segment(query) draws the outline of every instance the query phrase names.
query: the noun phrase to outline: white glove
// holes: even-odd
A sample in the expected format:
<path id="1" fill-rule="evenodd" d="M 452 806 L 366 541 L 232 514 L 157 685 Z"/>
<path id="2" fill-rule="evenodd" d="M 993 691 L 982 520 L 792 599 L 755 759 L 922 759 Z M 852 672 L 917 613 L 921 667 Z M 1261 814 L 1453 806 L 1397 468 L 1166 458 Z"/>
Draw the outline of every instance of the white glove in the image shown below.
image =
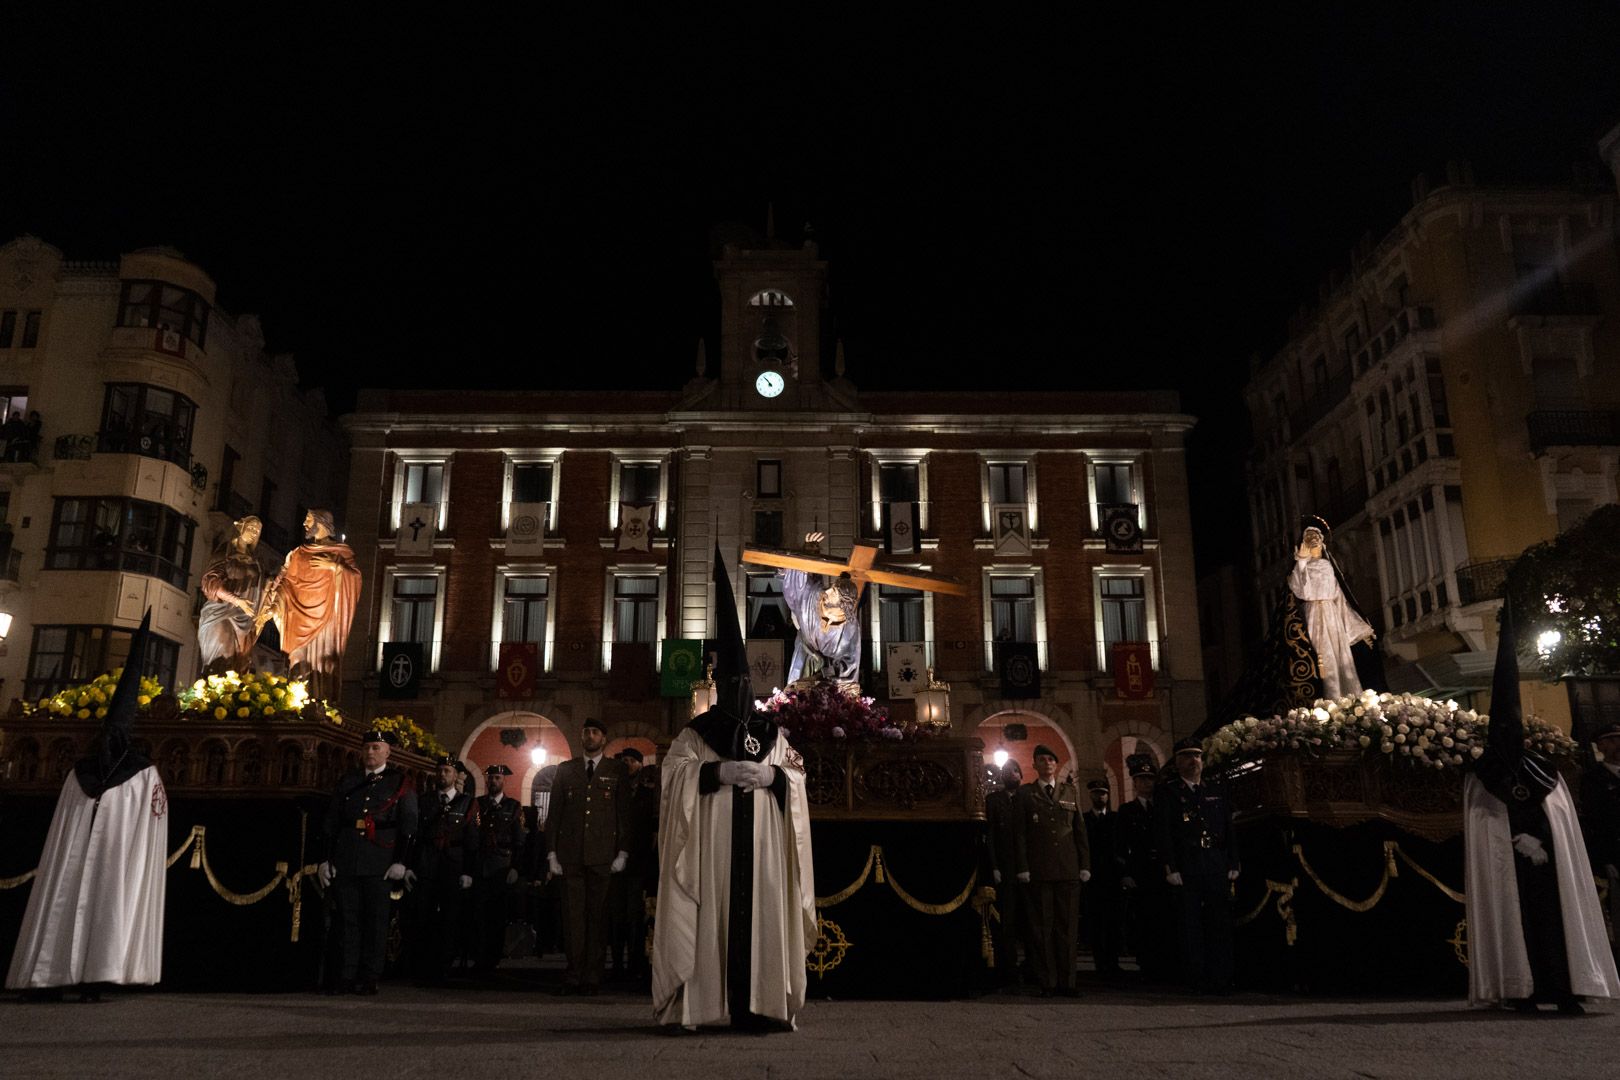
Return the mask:
<path id="1" fill-rule="evenodd" d="M 743 770 L 742 778 L 738 782 L 739 786 L 746 792 L 770 787 L 775 779 L 775 770 L 773 766 L 760 762 L 739 762 Z"/>
<path id="2" fill-rule="evenodd" d="M 1240 869 L 1230 869 L 1227 874 L 1229 881 L 1236 881 L 1240 874 Z"/>
<path id="3" fill-rule="evenodd" d="M 1179 887 L 1183 886 L 1183 881 L 1182 876 L 1179 871 L 1167 873 L 1166 879 L 1167 883 L 1172 886 Z"/>
<path id="4" fill-rule="evenodd" d="M 1082 883 L 1088 883 L 1091 879 L 1092 876 L 1090 870 L 1080 870 L 1079 878 Z"/>
<path id="5" fill-rule="evenodd" d="M 562 876 L 563 872 L 560 862 L 555 852 L 552 852 L 548 854 L 548 868 L 551 876 Z"/>
<path id="6" fill-rule="evenodd" d="M 324 861 L 317 867 L 317 877 L 323 889 L 328 887 L 333 879 L 336 875 L 335 870 L 329 861 Z"/>
<path id="7" fill-rule="evenodd" d="M 716 775 L 720 784 L 729 786 L 739 784 L 742 773 L 742 766 L 746 763 L 738 761 L 723 761 L 717 766 Z"/>
<path id="8" fill-rule="evenodd" d="M 470 889 L 473 884 L 473 880 L 470 875 L 462 874 L 459 879 L 460 888 L 464 890 Z"/>
<path id="9" fill-rule="evenodd" d="M 390 865 L 384 875 L 386 880 L 397 881 L 403 879 L 407 871 L 404 865 L 396 862 Z"/>
<path id="10" fill-rule="evenodd" d="M 1549 855 L 1539 839 L 1529 834 L 1522 833 L 1513 837 L 1513 845 L 1516 852 L 1527 859 L 1535 866 L 1546 865 Z"/>
<path id="11" fill-rule="evenodd" d="M 624 851 L 619 851 L 613 860 L 610 868 L 610 872 L 615 874 L 623 872 L 628 862 L 628 853 Z"/>
<path id="12" fill-rule="evenodd" d="M 1135 889 L 1137 886 L 1134 877 L 1126 876 L 1121 879 L 1121 884 L 1123 888 L 1128 890 Z"/>
<path id="13" fill-rule="evenodd" d="M 1017 880 L 1021 883 L 1029 883 L 1031 879 L 1031 875 L 1029 871 L 1024 871 L 1016 874 Z"/>
<path id="14" fill-rule="evenodd" d="M 404 876 L 406 890 L 413 889 L 418 879 L 418 875 L 412 870 L 406 869 Z"/>
<path id="15" fill-rule="evenodd" d="M 999 869 L 993 869 L 992 873 L 993 883 L 999 885 L 1002 881 L 1002 875 Z"/>
<path id="16" fill-rule="evenodd" d="M 506 875 L 505 881 L 508 886 L 515 884 L 518 879 L 518 871 L 514 868 L 509 868 Z"/>

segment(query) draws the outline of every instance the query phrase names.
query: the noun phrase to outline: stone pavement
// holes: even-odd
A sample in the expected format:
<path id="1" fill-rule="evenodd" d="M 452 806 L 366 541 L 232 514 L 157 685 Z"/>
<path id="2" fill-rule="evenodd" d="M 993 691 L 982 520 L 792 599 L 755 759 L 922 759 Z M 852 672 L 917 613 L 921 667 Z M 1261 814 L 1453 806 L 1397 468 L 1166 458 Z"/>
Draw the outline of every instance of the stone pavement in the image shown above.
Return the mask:
<path id="1" fill-rule="evenodd" d="M 428 990 L 388 983 L 377 998 L 150 992 L 119 992 L 100 1005 L 20 1003 L 13 994 L 0 1001 L 0 1075 L 10 1080 L 39 1077 L 425 1077 L 471 1080 L 482 1077 L 699 1078 L 706 1080 L 872 1077 L 884 1080 L 956 1078 L 1305 1077 L 1613 1077 L 1620 1036 L 1620 1007 L 1599 1005 L 1584 1019 L 1471 1012 L 1458 1000 L 1341 1001 L 1241 994 L 1228 998 L 1197 998 L 1088 985 L 1075 1001 L 1002 994 L 955 1002 L 810 1002 L 795 1033 L 753 1037 L 722 1032 L 670 1036 L 653 1026 L 648 997 L 618 992 L 587 999 L 556 997 L 519 971 L 490 986 Z"/>

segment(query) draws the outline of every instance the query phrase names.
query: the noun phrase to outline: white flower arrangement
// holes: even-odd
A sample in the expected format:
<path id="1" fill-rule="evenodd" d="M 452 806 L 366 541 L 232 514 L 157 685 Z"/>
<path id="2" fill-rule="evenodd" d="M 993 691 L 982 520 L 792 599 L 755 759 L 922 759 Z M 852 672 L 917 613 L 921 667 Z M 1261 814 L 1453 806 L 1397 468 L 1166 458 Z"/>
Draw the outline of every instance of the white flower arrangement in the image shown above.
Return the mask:
<path id="1" fill-rule="evenodd" d="M 1458 768 L 1482 755 L 1489 716 L 1458 707 L 1455 701 L 1441 701 L 1410 694 L 1393 694 L 1364 691 L 1359 696 L 1318 700 L 1314 706 L 1296 708 L 1283 715 L 1264 718 L 1248 716 L 1221 727 L 1204 742 L 1205 760 L 1210 766 L 1251 761 L 1270 753 L 1303 751 L 1313 754 L 1342 749 L 1381 754 L 1427 769 Z M 1534 716 L 1525 717 L 1526 747 L 1549 757 L 1570 756 L 1577 750 L 1574 742 L 1556 727 Z"/>

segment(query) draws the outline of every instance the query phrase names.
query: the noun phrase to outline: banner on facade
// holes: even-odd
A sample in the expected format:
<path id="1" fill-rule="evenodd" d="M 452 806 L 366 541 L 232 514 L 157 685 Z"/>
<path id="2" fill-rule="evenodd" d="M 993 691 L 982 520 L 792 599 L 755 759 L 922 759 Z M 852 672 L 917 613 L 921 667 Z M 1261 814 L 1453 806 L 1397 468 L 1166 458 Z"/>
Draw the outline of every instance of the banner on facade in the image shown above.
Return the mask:
<path id="1" fill-rule="evenodd" d="M 1028 557 L 1032 552 L 1027 515 L 1027 505 L 1019 503 L 1011 504 L 996 504 L 991 507 L 995 554 L 999 556 Z"/>
<path id="2" fill-rule="evenodd" d="M 885 504 L 888 519 L 886 536 L 889 553 L 894 554 L 910 554 L 915 552 L 916 512 L 917 504 L 910 502 L 892 502 Z"/>
<path id="3" fill-rule="evenodd" d="M 889 695 L 891 699 L 912 699 L 919 689 L 926 689 L 928 683 L 925 648 L 923 643 L 888 643 L 885 647 L 885 665 L 888 677 Z"/>
<path id="4" fill-rule="evenodd" d="M 407 503 L 402 506 L 399 527 L 396 538 L 396 554 L 402 556 L 431 556 L 438 512 L 437 504 L 421 503 Z"/>
<path id="5" fill-rule="evenodd" d="M 506 536 L 506 555 L 511 556 L 539 555 L 543 549 L 548 503 L 512 503 L 510 507 L 509 520 Z"/>
<path id="6" fill-rule="evenodd" d="M 1100 507 L 1102 533 L 1106 542 L 1106 549 L 1110 552 L 1133 553 L 1142 551 L 1142 533 L 1139 521 L 1138 507 L 1134 504 L 1106 504 Z"/>
<path id="7" fill-rule="evenodd" d="M 1146 642 L 1118 642 L 1112 646 L 1112 668 L 1115 682 L 1116 694 L 1120 699 L 1137 700 L 1152 698 L 1154 694 L 1155 683 L 1150 644 Z"/>
<path id="8" fill-rule="evenodd" d="M 657 504 L 638 506 L 626 503 L 620 503 L 620 520 L 617 550 L 650 552 L 651 546 L 652 516 Z"/>
<path id="9" fill-rule="evenodd" d="M 676 698 L 690 697 L 691 684 L 703 677 L 702 641 L 697 639 L 664 639 L 662 646 L 662 654 L 660 672 L 660 696 Z"/>
<path id="10" fill-rule="evenodd" d="M 1038 699 L 1041 695 L 1041 681 L 1037 645 L 1033 642 L 995 642 L 994 655 L 1001 683 L 1001 698 L 1009 700 Z"/>
<path id="11" fill-rule="evenodd" d="M 424 645 L 419 642 L 388 642 L 383 644 L 383 661 L 379 679 L 379 697 L 387 699 L 414 699 L 418 697 L 424 666 Z"/>
<path id="12" fill-rule="evenodd" d="M 535 696 L 536 681 L 540 664 L 539 645 L 534 642 L 504 642 L 500 645 L 498 665 L 498 697 L 503 699 L 530 700 Z"/>
<path id="13" fill-rule="evenodd" d="M 775 690 L 785 686 L 786 676 L 784 662 L 785 642 L 778 638 L 751 639 L 746 642 L 746 652 L 752 689 L 756 698 L 765 699 Z"/>

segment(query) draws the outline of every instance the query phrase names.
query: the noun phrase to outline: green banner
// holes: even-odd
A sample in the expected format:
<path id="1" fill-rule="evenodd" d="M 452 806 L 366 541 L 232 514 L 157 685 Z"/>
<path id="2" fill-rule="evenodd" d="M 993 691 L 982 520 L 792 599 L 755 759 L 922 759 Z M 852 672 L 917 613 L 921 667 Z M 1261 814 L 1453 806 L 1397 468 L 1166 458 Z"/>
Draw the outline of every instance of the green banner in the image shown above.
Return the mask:
<path id="1" fill-rule="evenodd" d="M 660 686 L 661 696 L 676 698 L 690 695 L 692 682 L 703 678 L 702 661 L 703 640 L 681 639 L 665 639 L 663 643 Z"/>

